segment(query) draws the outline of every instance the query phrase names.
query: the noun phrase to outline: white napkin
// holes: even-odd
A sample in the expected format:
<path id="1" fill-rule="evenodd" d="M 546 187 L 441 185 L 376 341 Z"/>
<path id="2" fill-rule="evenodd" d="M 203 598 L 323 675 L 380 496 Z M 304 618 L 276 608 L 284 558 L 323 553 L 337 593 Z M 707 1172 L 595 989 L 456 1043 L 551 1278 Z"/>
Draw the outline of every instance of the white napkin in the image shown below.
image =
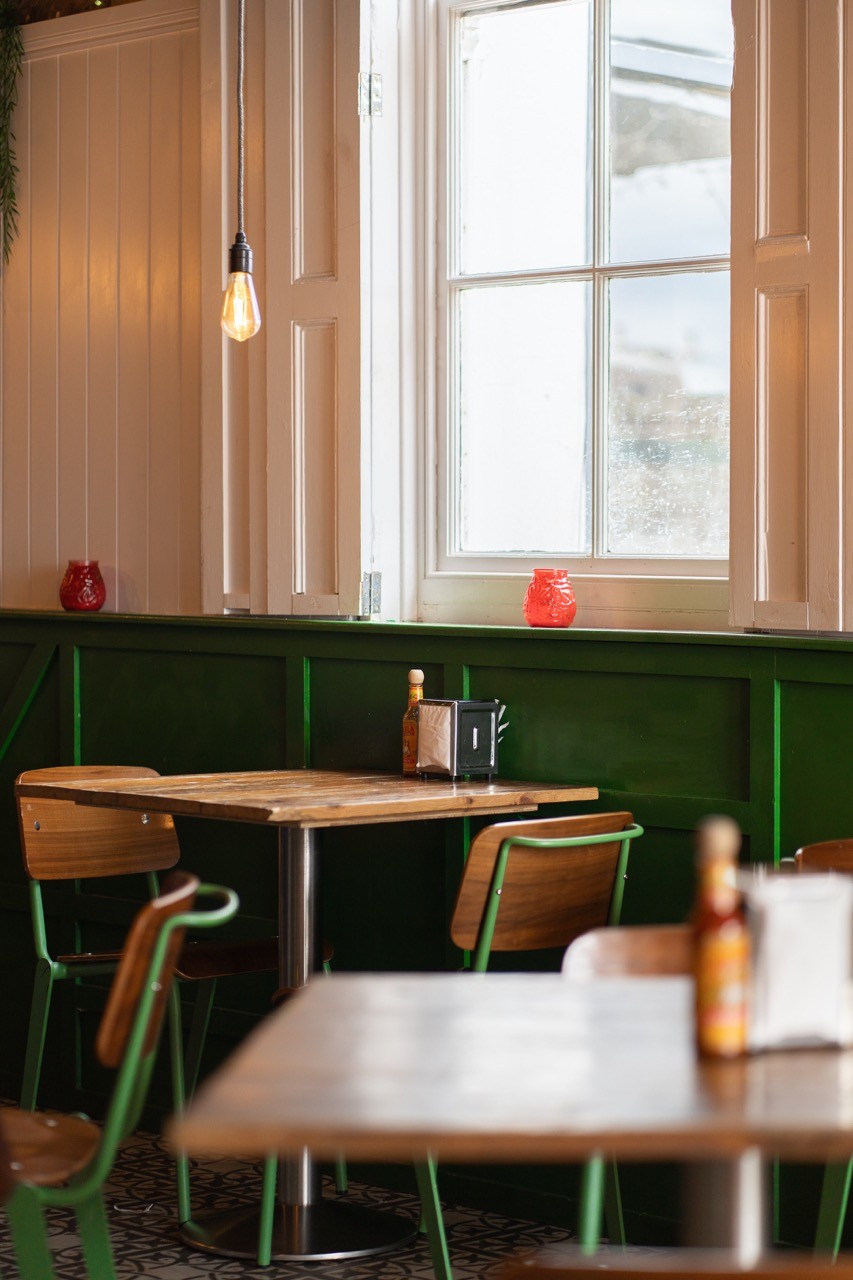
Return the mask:
<path id="1" fill-rule="evenodd" d="M 853 951 L 853 877 L 821 873 L 755 878 L 744 885 L 752 943 L 752 972 L 749 1046 L 752 1050 L 823 1044 L 843 1044 L 852 1040 L 847 996 L 851 985 L 851 955 Z"/>
<path id="2" fill-rule="evenodd" d="M 454 726 L 453 707 L 447 704 L 426 703 L 422 702 L 419 707 L 418 724 L 418 755 L 417 766 L 419 771 L 426 772 L 452 773 L 454 769 L 455 746 L 453 730 Z"/>

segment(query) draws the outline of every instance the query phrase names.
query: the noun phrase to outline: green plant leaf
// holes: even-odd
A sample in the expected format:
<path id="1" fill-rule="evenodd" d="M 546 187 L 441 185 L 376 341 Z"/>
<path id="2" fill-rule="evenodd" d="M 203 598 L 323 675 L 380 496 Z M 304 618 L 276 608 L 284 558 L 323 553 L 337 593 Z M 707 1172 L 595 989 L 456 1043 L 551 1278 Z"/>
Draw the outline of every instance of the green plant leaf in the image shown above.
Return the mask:
<path id="1" fill-rule="evenodd" d="M 9 0 L 0 0 L 0 218 L 2 222 L 3 261 L 8 263 L 12 244 L 18 232 L 17 180 L 18 172 L 14 147 L 15 139 L 12 129 L 12 120 L 18 100 L 18 89 L 23 57 L 23 41 L 17 18 L 17 6 Z"/>

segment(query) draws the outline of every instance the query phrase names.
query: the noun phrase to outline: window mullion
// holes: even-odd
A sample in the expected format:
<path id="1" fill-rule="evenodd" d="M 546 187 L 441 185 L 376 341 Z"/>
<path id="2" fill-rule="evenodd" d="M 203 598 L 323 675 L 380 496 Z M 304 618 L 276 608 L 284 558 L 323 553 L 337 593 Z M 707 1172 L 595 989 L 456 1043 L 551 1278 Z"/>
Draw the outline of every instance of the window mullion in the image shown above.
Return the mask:
<path id="1" fill-rule="evenodd" d="M 593 95 L 592 202 L 593 252 L 591 399 L 592 501 L 592 554 L 594 559 L 602 555 L 606 544 L 607 496 L 606 488 L 608 333 L 607 298 L 607 279 L 602 269 L 608 255 L 609 231 L 609 137 L 608 133 L 609 49 L 609 16 L 610 0 L 594 0 L 593 45 Z"/>

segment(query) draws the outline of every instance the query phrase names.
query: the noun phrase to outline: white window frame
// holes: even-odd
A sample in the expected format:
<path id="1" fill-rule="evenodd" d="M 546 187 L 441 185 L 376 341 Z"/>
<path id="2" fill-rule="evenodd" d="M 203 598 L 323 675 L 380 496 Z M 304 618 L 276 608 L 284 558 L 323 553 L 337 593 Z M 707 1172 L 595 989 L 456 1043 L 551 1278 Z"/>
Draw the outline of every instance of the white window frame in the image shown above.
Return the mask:
<path id="1" fill-rule="evenodd" d="M 426 0 L 427 15 L 417 50 L 420 92 L 415 111 L 421 174 L 419 225 L 424 229 L 420 249 L 420 338 L 425 355 L 421 390 L 423 501 L 418 615 L 425 620 L 521 623 L 520 603 L 530 571 L 544 562 L 569 569 L 580 602 L 577 625 L 680 629 L 725 629 L 728 624 L 728 562 L 690 559 L 527 557 L 477 557 L 451 554 L 449 496 L 446 476 L 449 414 L 446 317 L 449 313 L 446 280 L 451 289 L 482 278 L 452 276 L 446 271 L 449 231 L 446 152 L 451 22 L 460 10 L 495 7 L 495 0 Z M 606 303 L 606 280 L 661 273 L 647 263 L 574 269 L 546 276 L 592 280 L 598 308 Z M 606 65 L 601 56 L 608 34 L 600 16 L 606 13 L 606 0 L 593 0 L 598 7 L 596 76 L 594 96 L 596 123 L 603 119 Z M 729 257 L 667 261 L 666 271 L 729 270 Z M 596 355 L 593 389 L 599 415 L 604 407 L 601 351 Z M 603 468 L 600 457 L 595 474 L 599 526 L 593 537 L 601 539 Z M 604 171 L 607 141 L 602 128 L 596 128 L 600 176 Z M 603 223 L 596 218 L 594 262 L 599 262 Z M 606 204 L 599 191 L 595 199 L 599 208 Z M 603 316 L 598 332 L 603 334 L 607 316 Z"/>

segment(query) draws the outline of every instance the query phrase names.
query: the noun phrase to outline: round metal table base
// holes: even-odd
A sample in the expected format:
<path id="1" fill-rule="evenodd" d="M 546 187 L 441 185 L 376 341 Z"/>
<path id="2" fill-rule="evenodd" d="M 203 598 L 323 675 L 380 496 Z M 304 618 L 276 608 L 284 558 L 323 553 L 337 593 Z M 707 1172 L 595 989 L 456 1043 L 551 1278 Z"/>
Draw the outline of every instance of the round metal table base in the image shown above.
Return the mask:
<path id="1" fill-rule="evenodd" d="M 411 1241 L 417 1235 L 417 1225 L 409 1218 L 339 1200 L 321 1200 L 308 1206 L 278 1205 L 273 1235 L 272 1259 L 277 1261 L 339 1259 L 356 1258 L 391 1251 Z M 251 1206 L 240 1209 L 213 1213 L 184 1223 L 180 1229 L 181 1238 L 192 1247 L 230 1257 L 255 1259 L 257 1255 L 259 1218 L 259 1207 Z"/>

